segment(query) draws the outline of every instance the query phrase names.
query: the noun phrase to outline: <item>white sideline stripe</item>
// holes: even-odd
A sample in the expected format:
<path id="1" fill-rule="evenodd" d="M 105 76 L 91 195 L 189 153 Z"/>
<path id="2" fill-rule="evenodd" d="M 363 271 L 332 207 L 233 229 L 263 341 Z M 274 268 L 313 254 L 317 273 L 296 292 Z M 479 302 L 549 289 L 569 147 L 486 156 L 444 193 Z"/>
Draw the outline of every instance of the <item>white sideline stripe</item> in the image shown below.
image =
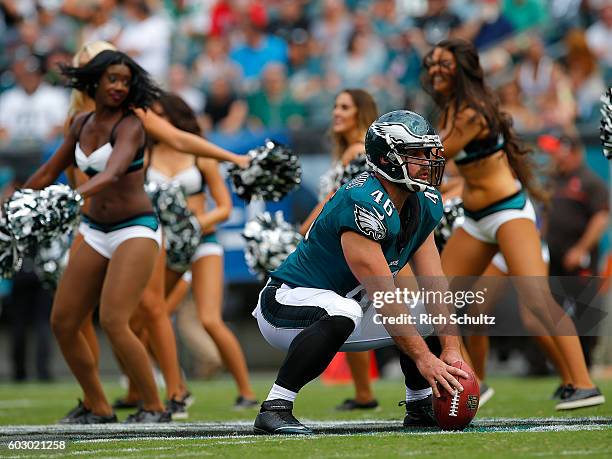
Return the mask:
<path id="1" fill-rule="evenodd" d="M 408 431 L 386 432 L 373 432 L 369 433 L 363 432 L 335 434 L 319 434 L 309 435 L 283 436 L 281 440 L 308 440 L 313 438 L 336 437 L 349 437 L 357 435 L 387 436 L 396 435 L 462 435 L 488 433 L 492 433 L 549 432 L 574 431 L 588 431 L 607 430 L 612 429 L 612 426 L 592 425 L 577 425 L 539 426 L 528 428 L 491 428 L 491 430 L 483 432 L 477 431 L 470 431 L 466 432 L 458 431 L 426 431 L 412 432 Z M 121 441 L 153 441 L 157 440 L 166 441 L 174 441 L 227 440 L 227 444 L 234 444 L 239 443 L 238 439 L 259 439 L 255 443 L 274 441 L 278 441 L 282 437 L 274 436 L 248 435 L 236 435 L 232 436 L 224 435 L 218 436 L 196 436 L 192 437 L 178 436 L 166 436 L 162 437 L 156 436 L 147 437 L 127 438 L 123 439 L 119 438 L 90 439 L 74 440 L 73 444 L 88 443 L 107 443 Z M 215 444 L 220 444 L 220 442 L 215 442 Z"/>

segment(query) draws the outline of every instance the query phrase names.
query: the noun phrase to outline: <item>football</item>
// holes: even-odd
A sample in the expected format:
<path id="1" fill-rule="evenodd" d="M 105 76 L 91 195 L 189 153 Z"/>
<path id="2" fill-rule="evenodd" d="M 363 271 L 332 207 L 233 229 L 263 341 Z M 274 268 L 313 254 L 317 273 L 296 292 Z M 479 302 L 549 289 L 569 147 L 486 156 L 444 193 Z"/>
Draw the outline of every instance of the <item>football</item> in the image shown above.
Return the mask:
<path id="1" fill-rule="evenodd" d="M 464 389 L 462 393 L 449 394 L 444 388 L 440 387 L 441 398 L 433 398 L 433 405 L 435 417 L 439 427 L 444 430 L 462 430 L 468 426 L 477 413 L 479 403 L 480 393 L 478 381 L 471 368 L 465 362 L 459 361 L 452 365 L 468 373 L 468 378 L 458 378 Z"/>

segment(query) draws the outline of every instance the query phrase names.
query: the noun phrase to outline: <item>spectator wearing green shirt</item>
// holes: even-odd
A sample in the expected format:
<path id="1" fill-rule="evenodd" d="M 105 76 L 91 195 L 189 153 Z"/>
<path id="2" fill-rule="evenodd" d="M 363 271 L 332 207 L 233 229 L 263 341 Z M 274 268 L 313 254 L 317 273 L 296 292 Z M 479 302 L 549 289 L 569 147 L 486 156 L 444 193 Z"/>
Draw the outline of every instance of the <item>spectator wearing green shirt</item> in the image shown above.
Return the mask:
<path id="1" fill-rule="evenodd" d="M 301 127 L 303 124 L 305 112 L 303 105 L 296 101 L 290 93 L 288 86 L 286 69 L 284 65 L 276 63 L 271 63 L 264 68 L 261 81 L 261 89 L 257 91 L 248 97 L 249 117 L 249 121 L 252 127 L 257 128 Z"/>
<path id="2" fill-rule="evenodd" d="M 502 14 L 511 22 L 518 33 L 537 27 L 543 26 L 549 22 L 550 17 L 547 8 L 542 0 L 502 0 Z"/>

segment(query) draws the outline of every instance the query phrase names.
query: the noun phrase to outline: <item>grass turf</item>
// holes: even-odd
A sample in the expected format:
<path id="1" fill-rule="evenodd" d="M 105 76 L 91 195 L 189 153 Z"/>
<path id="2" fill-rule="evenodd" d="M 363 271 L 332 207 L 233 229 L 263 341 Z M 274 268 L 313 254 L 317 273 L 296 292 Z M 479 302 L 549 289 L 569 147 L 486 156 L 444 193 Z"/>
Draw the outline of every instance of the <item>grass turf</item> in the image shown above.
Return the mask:
<path id="1" fill-rule="evenodd" d="M 608 457 L 612 444 L 612 428 L 608 426 L 597 430 L 546 432 L 482 432 L 435 434 L 404 434 L 400 433 L 323 436 L 304 438 L 235 437 L 204 439 L 162 439 L 71 442 L 66 451 L 10 451 L 4 446 L 0 447 L 0 456 L 12 455 L 42 457 L 105 457 L 112 456 L 191 457 L 216 456 L 281 457 L 386 457 L 405 456 L 426 457 L 430 456 L 459 458 L 468 457 Z M 547 400 L 556 385 L 555 379 L 493 378 L 489 381 L 496 391 L 494 398 L 479 411 L 478 417 L 500 418 L 612 416 L 612 404 L 577 411 L 556 413 L 553 401 Z M 5 425 L 53 423 L 74 405 L 79 392 L 75 383 L 0 385 L 0 430 Z M 336 412 L 333 407 L 352 394 L 350 386 L 324 386 L 316 381 L 301 392 L 294 412 L 298 419 L 327 420 L 401 420 L 404 410 L 396 405 L 403 397 L 403 382 L 386 380 L 375 383 L 375 391 L 381 405 L 381 410 L 350 413 Z M 198 400 L 190 410 L 189 422 L 253 420 L 256 410 L 237 412 L 231 409 L 235 396 L 235 388 L 228 378 L 210 382 L 191 382 L 190 388 Z M 256 377 L 253 386 L 261 398 L 267 393 L 273 377 Z M 110 399 L 120 396 L 123 392 L 117 383 L 106 383 L 105 387 Z M 612 381 L 599 383 L 604 394 L 612 395 Z M 123 419 L 129 411 L 117 413 Z"/>

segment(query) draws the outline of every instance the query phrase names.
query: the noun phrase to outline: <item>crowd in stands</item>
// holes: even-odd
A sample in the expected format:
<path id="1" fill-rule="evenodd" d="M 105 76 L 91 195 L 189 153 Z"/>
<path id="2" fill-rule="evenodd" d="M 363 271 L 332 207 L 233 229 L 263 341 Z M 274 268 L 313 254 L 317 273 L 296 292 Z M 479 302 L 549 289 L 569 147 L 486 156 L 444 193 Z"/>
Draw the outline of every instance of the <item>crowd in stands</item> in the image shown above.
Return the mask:
<path id="1" fill-rule="evenodd" d="M 489 82 L 498 92 L 504 107 L 514 115 L 516 128 L 524 133 L 572 129 L 575 123 L 592 123 L 598 119 L 599 96 L 612 79 L 612 0 L 143 0 L 0 0 L 0 142 L 12 144 L 23 141 L 46 142 L 60 131 L 68 101 L 67 92 L 62 88 L 57 63 L 67 62 L 83 43 L 106 39 L 133 57 L 167 89 L 181 95 L 200 116 L 203 128 L 229 134 L 247 130 L 328 126 L 334 95 L 343 87 L 363 87 L 375 95 L 381 112 L 406 106 L 427 113 L 428 101 L 420 87 L 421 59 L 434 43 L 448 37 L 462 37 L 473 41 L 479 48 Z"/>

